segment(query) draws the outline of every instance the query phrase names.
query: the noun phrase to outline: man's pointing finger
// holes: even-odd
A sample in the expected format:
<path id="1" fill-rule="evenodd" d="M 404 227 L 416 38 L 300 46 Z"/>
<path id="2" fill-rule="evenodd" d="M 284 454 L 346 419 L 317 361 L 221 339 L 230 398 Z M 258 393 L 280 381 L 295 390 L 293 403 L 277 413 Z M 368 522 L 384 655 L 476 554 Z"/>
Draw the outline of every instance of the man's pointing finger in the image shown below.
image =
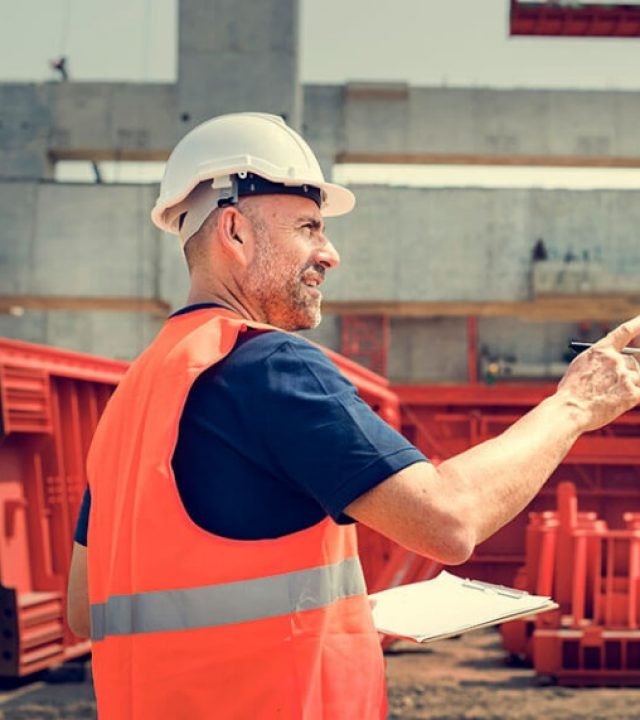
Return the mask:
<path id="1" fill-rule="evenodd" d="M 619 351 L 626 347 L 632 340 L 640 335 L 640 314 L 617 327 L 596 343 L 597 346 L 604 347 L 612 347 Z"/>

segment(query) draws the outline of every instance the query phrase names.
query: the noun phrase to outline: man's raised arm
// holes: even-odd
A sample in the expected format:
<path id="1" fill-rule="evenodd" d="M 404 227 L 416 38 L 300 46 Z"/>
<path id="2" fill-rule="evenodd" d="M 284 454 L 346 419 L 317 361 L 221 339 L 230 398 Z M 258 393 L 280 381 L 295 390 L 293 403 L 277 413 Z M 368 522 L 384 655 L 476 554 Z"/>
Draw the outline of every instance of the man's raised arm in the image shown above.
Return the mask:
<path id="1" fill-rule="evenodd" d="M 397 473 L 350 504 L 345 510 L 347 514 L 410 549 L 448 564 L 458 564 L 467 560 L 476 545 L 490 536 L 525 508 L 566 455 L 580 434 L 603 427 L 640 402 L 640 366 L 633 356 L 620 354 L 621 350 L 640 334 L 640 315 L 615 329 L 591 348 L 574 359 L 558 386 L 556 393 L 542 402 L 499 436 L 447 460 L 436 468 L 426 463 L 416 463 Z"/>

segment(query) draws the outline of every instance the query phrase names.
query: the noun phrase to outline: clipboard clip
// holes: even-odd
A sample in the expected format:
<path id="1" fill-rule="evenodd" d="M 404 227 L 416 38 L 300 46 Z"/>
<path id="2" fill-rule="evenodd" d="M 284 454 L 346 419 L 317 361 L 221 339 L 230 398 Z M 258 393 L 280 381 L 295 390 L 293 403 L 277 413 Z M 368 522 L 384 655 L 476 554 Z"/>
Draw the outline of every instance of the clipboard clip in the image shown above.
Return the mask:
<path id="1" fill-rule="evenodd" d="M 514 599 L 518 599 L 529 594 L 527 591 L 510 588 L 503 586 L 476 580 L 471 580 L 467 578 L 462 582 L 462 586 L 472 589 L 479 590 L 483 592 L 490 592 Z"/>

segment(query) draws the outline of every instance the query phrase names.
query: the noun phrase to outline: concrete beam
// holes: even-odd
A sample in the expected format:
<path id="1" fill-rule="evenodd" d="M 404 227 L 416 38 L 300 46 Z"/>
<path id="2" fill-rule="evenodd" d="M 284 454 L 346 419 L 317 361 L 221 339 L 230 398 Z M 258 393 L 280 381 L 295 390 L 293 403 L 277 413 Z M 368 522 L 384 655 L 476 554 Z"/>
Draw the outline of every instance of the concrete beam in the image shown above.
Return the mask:
<path id="1" fill-rule="evenodd" d="M 351 83 L 343 88 L 343 129 L 338 131 L 335 152 L 338 162 L 412 162 L 530 164 L 620 166 L 640 166 L 640 93 L 615 91 L 535 90 L 504 90 L 484 88 L 435 88 L 369 83 Z M 317 103 L 316 95 L 310 88 L 306 95 L 305 117 L 313 117 Z"/>
<path id="2" fill-rule="evenodd" d="M 55 160 L 81 159 L 96 160 L 164 160 L 182 132 L 177 110 L 176 86 L 171 84 L 105 83 L 70 83 L 49 84 L 46 90 L 52 121 L 48 151 Z"/>
<path id="3" fill-rule="evenodd" d="M 327 175 L 335 162 L 466 163 L 618 167 L 640 167 L 640 93 L 612 91 L 502 90 L 352 84 L 347 86 L 313 85 L 305 86 L 303 132 L 318 154 Z M 45 178 L 52 176 L 51 160 L 71 159 L 102 160 L 164 160 L 179 137 L 197 122 L 218 112 L 250 108 L 282 113 L 282 103 L 256 94 L 236 104 L 231 89 L 214 93 L 217 102 L 192 113 L 184 108 L 190 93 L 196 98 L 213 90 L 202 85 L 197 93 L 197 72 L 190 92 L 170 84 L 90 83 L 0 84 L 0 177 Z"/>

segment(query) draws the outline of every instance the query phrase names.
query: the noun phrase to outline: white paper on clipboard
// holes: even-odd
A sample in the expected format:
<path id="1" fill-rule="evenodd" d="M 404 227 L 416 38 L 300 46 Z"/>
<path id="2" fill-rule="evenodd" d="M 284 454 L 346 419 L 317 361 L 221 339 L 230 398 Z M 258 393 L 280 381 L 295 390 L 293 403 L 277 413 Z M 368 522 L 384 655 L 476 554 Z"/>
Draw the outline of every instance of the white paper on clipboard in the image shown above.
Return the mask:
<path id="1" fill-rule="evenodd" d="M 368 596 L 374 601 L 373 614 L 374 623 L 379 632 L 423 643 L 458 635 L 468 631 L 485 627 L 551 610 L 559 607 L 550 597 L 533 595 L 526 592 L 498 585 L 460 578 L 443 570 L 436 578 L 379 592 Z"/>

